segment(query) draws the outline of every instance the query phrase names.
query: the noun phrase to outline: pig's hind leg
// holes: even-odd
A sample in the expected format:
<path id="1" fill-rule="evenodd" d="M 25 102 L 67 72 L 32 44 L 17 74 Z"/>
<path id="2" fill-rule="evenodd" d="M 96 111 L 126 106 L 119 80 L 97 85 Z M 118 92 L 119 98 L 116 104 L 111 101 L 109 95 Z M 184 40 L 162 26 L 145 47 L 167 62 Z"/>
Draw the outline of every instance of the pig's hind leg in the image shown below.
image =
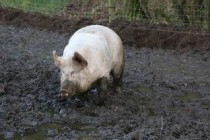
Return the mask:
<path id="1" fill-rule="evenodd" d="M 97 86 L 98 92 L 98 97 L 95 101 L 94 100 L 95 104 L 99 105 L 103 105 L 105 100 L 106 100 L 106 96 L 108 91 L 108 81 L 109 81 L 107 77 L 102 77 L 102 78 L 98 80 L 98 88 Z"/>
<path id="2" fill-rule="evenodd" d="M 113 83 L 117 92 L 117 93 L 121 94 L 122 92 L 123 80 L 122 82 L 123 78 L 124 66 L 124 59 L 121 64 L 119 64 L 111 71 L 111 75 L 113 78 Z"/>

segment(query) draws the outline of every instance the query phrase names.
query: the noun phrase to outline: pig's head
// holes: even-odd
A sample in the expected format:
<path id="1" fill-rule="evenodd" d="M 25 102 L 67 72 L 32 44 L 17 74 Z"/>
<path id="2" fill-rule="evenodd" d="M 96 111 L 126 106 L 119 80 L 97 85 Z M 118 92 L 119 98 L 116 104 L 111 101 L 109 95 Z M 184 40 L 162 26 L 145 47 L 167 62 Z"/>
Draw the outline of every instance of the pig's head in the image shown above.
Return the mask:
<path id="1" fill-rule="evenodd" d="M 89 72 L 88 67 L 87 69 L 88 63 L 82 55 L 77 52 L 74 52 L 73 56 L 64 59 L 62 56 L 58 56 L 56 53 L 56 51 L 53 51 L 53 56 L 55 64 L 55 65 L 59 67 L 61 74 L 61 79 L 60 98 L 63 99 L 76 95 L 86 91 L 90 86 L 88 78 Z"/>

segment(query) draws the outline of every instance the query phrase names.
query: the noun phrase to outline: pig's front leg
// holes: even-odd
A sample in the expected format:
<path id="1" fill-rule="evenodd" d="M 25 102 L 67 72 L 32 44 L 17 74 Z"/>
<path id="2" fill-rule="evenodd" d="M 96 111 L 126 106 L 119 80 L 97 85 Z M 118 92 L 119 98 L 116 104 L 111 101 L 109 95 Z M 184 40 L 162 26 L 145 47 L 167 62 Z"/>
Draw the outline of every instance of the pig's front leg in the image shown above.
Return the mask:
<path id="1" fill-rule="evenodd" d="M 98 92 L 99 90 L 98 95 L 98 99 L 94 102 L 98 105 L 103 105 L 106 98 L 106 97 L 108 90 L 108 78 L 106 77 L 102 77 L 99 81 Z"/>

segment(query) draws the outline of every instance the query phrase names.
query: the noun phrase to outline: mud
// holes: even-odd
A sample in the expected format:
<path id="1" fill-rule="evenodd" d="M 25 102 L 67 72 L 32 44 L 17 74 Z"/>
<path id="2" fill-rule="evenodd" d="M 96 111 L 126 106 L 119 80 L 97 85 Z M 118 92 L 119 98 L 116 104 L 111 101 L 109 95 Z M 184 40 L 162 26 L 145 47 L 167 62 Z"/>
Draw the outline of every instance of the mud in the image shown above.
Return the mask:
<path id="1" fill-rule="evenodd" d="M 118 32 L 124 41 L 125 47 L 125 65 L 123 94 L 114 94 L 112 88 L 104 105 L 100 106 L 94 104 L 91 100 L 92 95 L 89 95 L 89 99 L 78 105 L 78 100 L 68 100 L 61 103 L 57 97 L 60 85 L 59 80 L 59 70 L 54 66 L 52 56 L 52 51 L 56 49 L 61 54 L 71 34 L 78 28 L 94 22 L 85 19 L 80 21 L 81 25 L 72 20 L 71 30 L 62 31 L 58 29 L 53 30 L 39 26 L 29 25 L 26 21 L 19 25 L 20 21 L 12 23 L 5 19 L 6 13 L 2 14 L 2 10 L 0 13 L 1 17 L 0 34 L 0 100 L 0 139 L 78 139 L 82 140 L 93 139 L 145 139 L 209 139 L 210 135 L 210 64 L 209 37 L 205 35 L 200 36 L 196 35 L 186 35 L 181 36 L 176 33 L 169 33 L 162 34 L 157 32 L 140 30 L 133 30 L 129 27 L 137 23 L 131 23 L 123 22 L 116 25 L 116 21 L 110 24 L 102 23 L 111 27 Z M 188 38 L 187 42 L 178 40 L 184 37 Z M 155 44 L 158 35 L 159 39 Z M 166 42 L 161 39 L 165 38 Z"/>

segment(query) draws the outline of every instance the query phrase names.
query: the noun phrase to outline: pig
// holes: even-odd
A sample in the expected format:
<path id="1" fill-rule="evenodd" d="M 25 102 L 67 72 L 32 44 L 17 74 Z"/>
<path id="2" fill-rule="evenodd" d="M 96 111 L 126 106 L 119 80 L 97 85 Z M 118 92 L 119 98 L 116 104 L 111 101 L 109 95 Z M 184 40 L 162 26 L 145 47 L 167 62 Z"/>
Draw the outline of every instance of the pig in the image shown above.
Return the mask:
<path id="1" fill-rule="evenodd" d="M 124 51 L 121 39 L 114 31 L 107 27 L 100 25 L 91 25 L 82 28 L 76 31 L 71 37 L 61 56 L 58 55 L 54 49 L 53 56 L 55 65 L 60 69 L 61 76 L 60 80 L 61 84 L 60 91 L 60 98 L 63 99 L 84 93 L 86 93 L 97 84 L 97 88 L 99 99 L 99 101 L 106 99 L 107 87 L 109 83 L 111 75 L 113 78 L 113 83 L 115 88 L 118 93 L 122 93 L 122 83 L 124 64 Z"/>

